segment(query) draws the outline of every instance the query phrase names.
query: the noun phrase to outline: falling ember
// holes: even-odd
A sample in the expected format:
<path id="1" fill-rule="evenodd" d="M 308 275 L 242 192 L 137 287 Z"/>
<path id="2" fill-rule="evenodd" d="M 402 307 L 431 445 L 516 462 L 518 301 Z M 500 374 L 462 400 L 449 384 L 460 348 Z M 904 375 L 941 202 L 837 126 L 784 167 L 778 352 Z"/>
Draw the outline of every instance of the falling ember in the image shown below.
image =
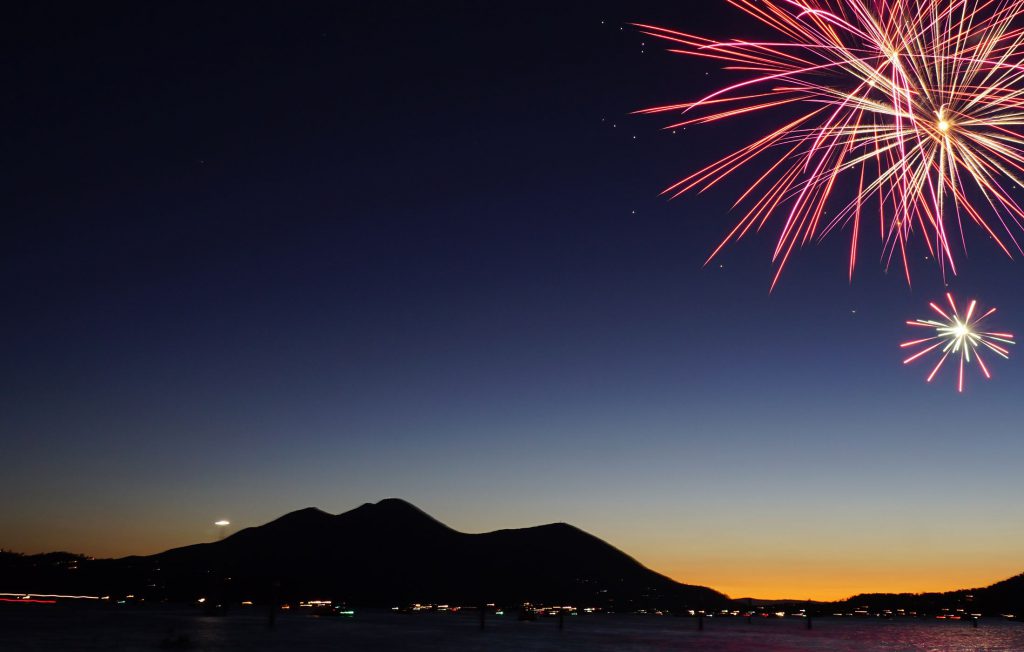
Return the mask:
<path id="1" fill-rule="evenodd" d="M 908 364 L 933 351 L 940 357 L 925 380 L 930 383 L 950 356 L 958 361 L 958 391 L 963 392 L 965 367 L 976 361 L 986 379 L 992 377 L 980 353 L 986 349 L 1003 358 L 1009 358 L 1009 350 L 1003 345 L 1014 345 L 1013 334 L 1004 332 L 988 332 L 980 330 L 981 322 L 996 312 L 996 308 L 992 308 L 978 316 L 977 300 L 971 300 L 962 316 L 951 294 L 946 294 L 951 311 L 947 313 L 933 301 L 929 305 L 942 319 L 920 319 L 906 322 L 909 326 L 934 329 L 935 335 L 902 343 L 901 348 L 924 347 L 903 361 Z"/>
<path id="2" fill-rule="evenodd" d="M 848 273 L 853 276 L 863 229 L 877 215 L 883 263 L 900 265 L 910 281 L 911 241 L 919 238 L 944 272 L 958 273 L 953 252 L 966 249 L 966 233 L 972 225 L 1004 252 L 1024 251 L 1019 238 L 1024 229 L 1024 212 L 1015 191 L 1024 181 L 1024 0 L 725 0 L 775 33 L 770 38 L 717 40 L 649 25 L 636 25 L 645 34 L 668 42 L 672 52 L 713 61 L 745 76 L 701 98 L 647 109 L 638 113 L 676 113 L 667 130 L 743 117 L 771 126 L 755 140 L 673 184 L 664 192 L 674 197 L 691 190 L 703 192 L 757 159 L 760 169 L 736 201 L 744 213 L 707 260 L 714 258 L 726 245 L 764 227 L 771 217 L 779 218 L 779 234 L 774 246 L 775 282 L 795 249 L 846 227 L 850 232 Z"/>

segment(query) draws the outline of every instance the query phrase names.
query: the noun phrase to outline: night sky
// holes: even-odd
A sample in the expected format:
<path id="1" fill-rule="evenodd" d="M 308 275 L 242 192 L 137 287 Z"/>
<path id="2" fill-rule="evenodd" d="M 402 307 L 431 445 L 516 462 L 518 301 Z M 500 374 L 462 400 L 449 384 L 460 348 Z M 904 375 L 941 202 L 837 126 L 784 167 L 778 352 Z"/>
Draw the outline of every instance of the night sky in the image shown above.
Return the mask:
<path id="1" fill-rule="evenodd" d="M 848 230 L 798 252 L 770 294 L 777 221 L 704 267 L 703 262 L 740 214 L 729 207 L 753 169 L 710 192 L 668 201 L 661 189 L 778 123 L 769 115 L 670 133 L 670 116 L 630 115 L 647 106 L 691 100 L 735 76 L 668 52 L 627 25 L 646 22 L 718 36 L 743 35 L 758 28 L 723 2 L 400 3 L 352 2 L 17 3 L 4 20 L 2 285 L 0 424 L 5 495 L 0 504 L 0 547 L 26 552 L 61 549 L 99 556 L 143 554 L 215 538 L 213 521 L 227 517 L 239 529 L 309 505 L 335 513 L 390 496 L 405 498 L 454 528 L 471 532 L 565 520 L 605 539 L 657 571 L 741 597 L 839 598 L 861 591 L 925 591 L 983 585 L 1024 571 L 1018 543 L 1024 535 L 1021 353 L 991 363 L 991 382 L 974 371 L 958 396 L 951 368 L 926 385 L 927 364 L 902 366 L 906 319 L 920 317 L 946 289 L 937 267 L 916 250 L 911 289 L 897 266 L 886 272 L 878 239 L 865 238 L 855 279 L 847 279 Z M 1023 261 L 1010 261 L 977 230 L 967 229 L 969 256 L 949 290 L 1000 308 L 991 324 L 1024 332 Z"/>

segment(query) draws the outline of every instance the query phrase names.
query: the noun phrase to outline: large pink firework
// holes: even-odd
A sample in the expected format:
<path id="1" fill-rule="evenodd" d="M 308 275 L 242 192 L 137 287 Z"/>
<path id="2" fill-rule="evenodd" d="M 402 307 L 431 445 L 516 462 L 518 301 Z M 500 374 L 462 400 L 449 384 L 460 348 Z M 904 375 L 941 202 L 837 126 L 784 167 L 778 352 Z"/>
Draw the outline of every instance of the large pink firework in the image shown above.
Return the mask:
<path id="1" fill-rule="evenodd" d="M 920 319 L 906 322 L 911 326 L 935 330 L 935 335 L 902 343 L 901 348 L 924 347 L 903 361 L 908 364 L 929 353 L 936 352 L 939 358 L 926 380 L 931 383 L 950 355 L 959 360 L 957 390 L 963 392 L 965 367 L 975 360 L 986 378 L 992 378 L 980 352 L 985 349 L 1007 359 L 1010 351 L 1005 346 L 1014 344 L 1014 335 L 1004 332 L 988 332 L 980 330 L 981 322 L 997 311 L 994 307 L 980 315 L 976 314 L 977 301 L 971 300 L 965 313 L 961 315 L 951 294 L 946 294 L 951 311 L 947 312 L 933 302 L 928 305 L 941 317 L 941 321 L 933 319 Z"/>
<path id="2" fill-rule="evenodd" d="M 782 226 L 774 251 L 775 284 L 795 248 L 843 227 L 850 228 L 849 275 L 853 275 L 862 228 L 877 215 L 885 265 L 898 261 L 910 282 L 908 247 L 915 233 L 944 271 L 958 272 L 953 252 L 966 248 L 964 223 L 973 223 L 1006 254 L 1022 250 L 1014 232 L 1024 229 L 1024 211 L 1011 194 L 1024 177 L 1024 30 L 1012 24 L 1024 13 L 1024 0 L 725 0 L 772 29 L 779 36 L 766 40 L 715 40 L 648 25 L 637 25 L 644 33 L 673 43 L 673 52 L 715 60 L 746 77 L 695 101 L 645 109 L 642 113 L 678 112 L 682 117 L 668 128 L 713 122 L 750 114 L 777 115 L 777 122 L 759 138 L 673 184 L 664 192 L 676 196 L 692 189 L 705 190 L 756 159 L 761 163 L 755 179 L 739 196 L 735 205 L 745 205 L 743 216 L 709 257 L 713 258 L 728 243 L 762 227 L 777 214 Z"/>

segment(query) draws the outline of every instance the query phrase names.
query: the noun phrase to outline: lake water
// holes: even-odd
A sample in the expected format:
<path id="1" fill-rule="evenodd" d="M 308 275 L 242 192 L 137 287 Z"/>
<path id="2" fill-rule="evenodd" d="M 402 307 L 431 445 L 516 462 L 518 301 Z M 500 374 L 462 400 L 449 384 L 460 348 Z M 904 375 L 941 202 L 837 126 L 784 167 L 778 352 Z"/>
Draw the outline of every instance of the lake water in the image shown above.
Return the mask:
<path id="1" fill-rule="evenodd" d="M 386 612 L 359 611 L 354 618 L 320 618 L 282 613 L 273 629 L 268 629 L 263 611 L 240 610 L 225 617 L 207 617 L 190 610 L 172 608 L 84 609 L 78 608 L 13 606 L 0 609 L 0 648 L 3 652 L 122 650 L 127 651 L 168 649 L 167 641 L 181 642 L 175 649 L 203 650 L 403 652 L 521 652 L 525 651 L 630 652 L 699 650 L 729 652 L 790 652 L 813 651 L 844 652 L 919 650 L 937 652 L 1024 651 L 1024 624 L 984 619 L 976 630 L 969 622 L 819 618 L 810 632 L 799 619 L 755 619 L 750 625 L 742 618 L 706 619 L 704 630 L 698 632 L 695 618 L 619 615 L 598 615 L 567 618 L 561 631 L 556 618 L 522 623 L 513 616 L 489 616 L 486 629 L 480 632 L 476 616 L 432 614 L 403 615 Z"/>

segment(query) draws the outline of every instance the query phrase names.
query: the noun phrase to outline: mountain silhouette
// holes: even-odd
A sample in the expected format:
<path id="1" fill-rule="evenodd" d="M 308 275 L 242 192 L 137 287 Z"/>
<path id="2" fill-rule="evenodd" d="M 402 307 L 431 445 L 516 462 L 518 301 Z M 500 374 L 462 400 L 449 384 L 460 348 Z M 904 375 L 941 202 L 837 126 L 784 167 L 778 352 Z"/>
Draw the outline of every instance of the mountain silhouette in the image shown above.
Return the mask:
<path id="1" fill-rule="evenodd" d="M 509 529 L 480 534 L 467 534 L 451 529 L 402 499 L 387 499 L 334 516 L 313 507 L 292 512 L 262 526 L 246 528 L 221 541 L 177 548 L 149 557 L 130 558 L 134 568 L 155 574 L 152 583 L 164 589 L 169 597 L 184 598 L 215 577 L 231 578 L 221 589 L 240 599 L 261 599 L 272 585 L 283 596 L 330 598 L 360 604 L 387 606 L 413 602 L 446 602 L 457 604 L 536 602 L 581 603 L 619 608 L 669 604 L 709 607 L 727 603 L 729 599 L 712 589 L 678 583 L 649 569 L 602 540 L 568 524 L 558 523 L 520 529 Z"/>
<path id="2" fill-rule="evenodd" d="M 1024 612 L 1024 573 L 985 587 L 937 593 L 864 593 L 834 603 L 746 599 L 734 601 L 709 588 L 678 583 L 651 570 L 597 537 L 564 523 L 471 535 L 453 530 L 402 499 L 386 499 L 334 516 L 313 507 L 292 512 L 262 526 L 247 528 L 219 542 L 190 545 L 154 555 L 100 560 L 63 552 L 26 555 L 0 550 L 0 578 L 17 590 L 83 595 L 134 596 L 147 602 L 193 601 L 200 596 L 214 596 L 221 601 L 273 603 L 319 598 L 370 606 L 394 606 L 412 602 L 474 605 L 491 601 L 508 607 L 526 601 L 603 607 L 616 610 L 742 608 L 758 605 L 809 607 L 822 614 L 867 609 L 873 613 L 899 609 L 935 615 L 947 610 L 994 615 Z"/>
<path id="3" fill-rule="evenodd" d="M 944 610 L 954 611 L 961 608 L 965 613 L 982 613 L 987 615 L 1008 614 L 1021 614 L 1024 609 L 1024 574 L 1020 574 L 985 587 L 939 592 L 890 594 L 886 593 L 859 594 L 839 603 L 850 610 L 860 607 L 866 607 L 870 609 L 897 608 L 911 609 L 931 613 L 938 613 Z"/>

